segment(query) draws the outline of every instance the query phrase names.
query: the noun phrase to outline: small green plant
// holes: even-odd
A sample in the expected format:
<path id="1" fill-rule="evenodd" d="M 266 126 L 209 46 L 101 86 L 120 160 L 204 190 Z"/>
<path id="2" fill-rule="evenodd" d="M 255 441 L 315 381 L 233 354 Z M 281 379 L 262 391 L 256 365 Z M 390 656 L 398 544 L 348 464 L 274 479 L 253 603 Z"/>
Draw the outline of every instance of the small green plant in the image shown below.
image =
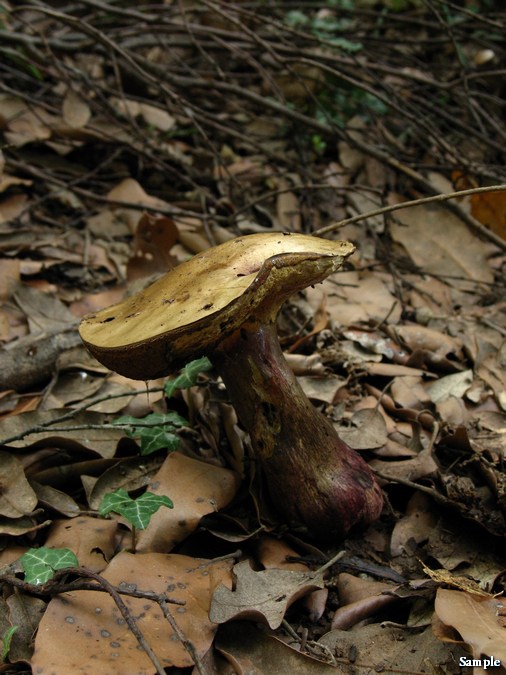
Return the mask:
<path id="1" fill-rule="evenodd" d="M 14 625 L 7 629 L 2 638 L 1 662 L 5 662 L 7 660 L 11 646 L 13 636 L 20 626 Z"/>
<path id="2" fill-rule="evenodd" d="M 177 389 L 185 389 L 195 385 L 200 373 L 205 372 L 211 369 L 212 365 L 208 358 L 204 357 L 190 362 L 183 368 L 177 377 L 167 382 L 164 387 L 165 394 L 169 399 Z"/>
<path id="3" fill-rule="evenodd" d="M 138 418 L 128 415 L 122 416 L 113 422 L 113 424 L 119 426 L 123 429 L 127 436 L 140 439 L 140 455 L 148 455 L 160 449 L 164 448 L 170 451 L 176 450 L 179 445 L 180 439 L 176 433 L 177 429 L 187 425 L 188 421 L 175 412 L 164 413 L 152 413 L 142 418 Z"/>
<path id="4" fill-rule="evenodd" d="M 130 438 L 140 438 L 140 455 L 148 455 L 160 449 L 165 449 L 172 451 L 178 449 L 180 440 L 176 430 L 188 425 L 187 420 L 175 412 L 171 411 L 167 413 L 152 413 L 142 418 L 125 415 L 117 419 L 112 423 L 122 428 Z M 164 387 L 164 393 L 169 398 L 173 396 L 176 390 L 190 387 L 196 384 L 199 374 L 208 370 L 212 367 L 210 361 L 205 357 L 193 361 L 186 365 L 177 377 L 168 381 Z"/>
<path id="5" fill-rule="evenodd" d="M 25 575 L 25 581 L 31 584 L 38 585 L 43 584 L 53 578 L 55 572 L 59 570 L 79 566 L 78 560 L 74 553 L 69 549 L 65 548 L 61 549 L 55 548 L 39 547 L 41 548 L 30 548 L 20 559 L 20 563 Z"/>
<path id="6" fill-rule="evenodd" d="M 325 41 L 326 45 L 331 45 L 339 49 L 351 53 L 359 52 L 363 47 L 362 43 L 348 39 L 338 34 L 344 31 L 349 31 L 352 27 L 352 23 L 349 19 L 338 16 L 331 16 L 319 17 L 318 14 L 312 16 L 299 10 L 292 10 L 287 13 L 285 17 L 285 23 L 290 26 L 297 29 L 302 29 Z M 345 9 L 351 9 L 354 7 L 350 6 Z"/>
<path id="7" fill-rule="evenodd" d="M 138 529 L 144 530 L 148 525 L 153 514 L 157 512 L 160 507 L 164 506 L 168 508 L 173 508 L 173 502 L 166 496 L 156 495 L 147 491 L 135 499 L 129 496 L 126 490 L 120 489 L 105 495 L 100 503 L 99 510 L 100 515 L 104 516 L 112 512 L 116 513 L 124 517 L 132 526 L 133 551 L 135 549 L 136 531 Z"/>

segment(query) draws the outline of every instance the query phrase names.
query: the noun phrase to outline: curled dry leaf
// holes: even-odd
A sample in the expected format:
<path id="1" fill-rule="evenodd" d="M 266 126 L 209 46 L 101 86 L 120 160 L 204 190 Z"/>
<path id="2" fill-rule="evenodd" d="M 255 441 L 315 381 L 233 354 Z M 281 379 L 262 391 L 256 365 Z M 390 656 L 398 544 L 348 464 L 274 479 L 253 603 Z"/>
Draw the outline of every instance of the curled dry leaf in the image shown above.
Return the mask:
<path id="1" fill-rule="evenodd" d="M 51 673 L 79 675 L 91 672 L 95 675 L 106 675 L 123 672 L 145 674 L 153 672 L 153 665 L 145 652 L 141 649 L 109 594 L 95 591 L 77 591 L 59 595 L 50 602 L 39 627 L 35 643 L 35 651 L 31 663 L 34 672 L 46 675 Z M 169 598 L 185 602 L 183 606 L 169 605 L 169 609 L 179 627 L 201 656 L 207 652 L 213 640 L 216 628 L 207 617 L 212 592 L 218 583 L 229 579 L 230 563 L 206 560 L 179 555 L 167 555 L 156 553 L 132 555 L 123 551 L 113 559 L 103 574 L 110 583 L 156 593 L 165 593 Z M 136 620 L 138 626 L 164 667 L 187 667 L 193 664 L 192 659 L 165 619 L 157 603 L 150 600 L 123 596 L 123 600 Z"/>
<path id="2" fill-rule="evenodd" d="M 331 629 L 347 630 L 362 620 L 371 616 L 398 599 L 393 596 L 384 594 L 385 591 L 392 590 L 396 588 L 393 584 L 359 578 L 347 573 L 341 573 L 338 578 L 337 587 L 339 596 L 340 606 L 334 614 L 331 625 Z"/>

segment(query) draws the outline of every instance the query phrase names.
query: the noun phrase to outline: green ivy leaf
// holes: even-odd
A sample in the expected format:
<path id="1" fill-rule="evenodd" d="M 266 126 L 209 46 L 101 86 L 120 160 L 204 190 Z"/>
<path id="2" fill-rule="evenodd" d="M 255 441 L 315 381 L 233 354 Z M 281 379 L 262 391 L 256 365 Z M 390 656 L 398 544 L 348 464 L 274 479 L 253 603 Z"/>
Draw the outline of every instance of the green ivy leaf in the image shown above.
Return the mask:
<path id="1" fill-rule="evenodd" d="M 176 450 L 179 445 L 180 438 L 175 433 L 177 428 L 187 425 L 188 421 L 175 412 L 172 411 L 164 414 L 160 413 L 152 413 L 143 418 L 138 418 L 131 416 L 123 416 L 114 421 L 113 424 L 122 427 L 128 436 L 134 438 L 140 438 L 141 444 L 140 451 L 142 455 L 148 455 L 160 449 Z"/>
<path id="2" fill-rule="evenodd" d="M 100 515 L 106 515 L 111 512 L 115 512 L 124 517 L 137 529 L 145 529 L 149 523 L 152 515 L 162 506 L 173 508 L 173 503 L 168 497 L 156 495 L 152 493 L 147 492 L 141 495 L 136 499 L 132 499 L 125 490 L 121 488 L 113 492 L 106 494 L 103 498 L 99 507 L 99 511 Z"/>
<path id="3" fill-rule="evenodd" d="M 61 549 L 41 547 L 29 549 L 19 560 L 25 574 L 25 582 L 37 585 L 47 583 L 54 575 L 55 571 L 62 569 L 73 567 L 77 567 L 79 563 L 77 558 L 71 550 L 66 548 Z"/>
<path id="4" fill-rule="evenodd" d="M 211 362 L 205 357 L 189 362 L 181 371 L 180 375 L 166 383 L 164 387 L 165 394 L 169 399 L 177 389 L 183 389 L 196 385 L 198 377 L 201 372 L 206 372 L 212 368 Z"/>

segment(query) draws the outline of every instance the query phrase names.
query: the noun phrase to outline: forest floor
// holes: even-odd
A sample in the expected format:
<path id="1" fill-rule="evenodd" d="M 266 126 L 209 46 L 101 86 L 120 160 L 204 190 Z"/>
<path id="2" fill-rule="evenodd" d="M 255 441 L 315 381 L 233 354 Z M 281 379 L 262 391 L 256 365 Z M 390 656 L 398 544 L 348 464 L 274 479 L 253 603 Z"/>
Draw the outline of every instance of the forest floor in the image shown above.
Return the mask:
<path id="1" fill-rule="evenodd" d="M 88 0 L 20 5 L 12 0 L 0 6 L 0 294 L 0 573 L 3 590 L 0 600 L 1 672 L 70 675 L 177 673 L 260 675 L 270 673 L 455 673 L 506 672 L 506 323 L 505 14 L 493 0 L 408 0 L 300 2 L 185 1 L 145 5 Z M 202 361 L 190 365 L 179 379 L 137 382 L 108 371 L 84 349 L 77 328 L 83 316 L 119 301 L 194 254 L 240 235 L 278 230 L 352 241 L 358 248 L 337 275 L 288 299 L 277 321 L 282 346 L 304 392 L 375 472 L 386 499 L 381 517 L 366 529 L 322 546 L 308 527 L 284 522 L 260 487 L 249 443 L 217 374 Z M 152 508 L 141 498 L 150 492 L 163 498 Z"/>

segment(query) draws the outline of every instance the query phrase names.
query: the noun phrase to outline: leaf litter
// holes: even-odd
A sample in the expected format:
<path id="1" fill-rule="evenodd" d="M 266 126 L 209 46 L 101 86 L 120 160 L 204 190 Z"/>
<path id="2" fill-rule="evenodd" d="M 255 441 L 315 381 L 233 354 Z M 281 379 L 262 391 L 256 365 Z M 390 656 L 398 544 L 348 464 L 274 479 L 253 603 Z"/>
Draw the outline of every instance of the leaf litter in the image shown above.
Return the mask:
<path id="1" fill-rule="evenodd" d="M 475 194 L 453 205 L 423 204 L 341 226 L 330 235 L 353 241 L 359 249 L 343 272 L 287 302 L 278 323 L 282 344 L 305 392 L 376 471 L 388 501 L 380 521 L 328 549 L 319 549 L 308 533 L 280 522 L 267 500 L 244 433 L 214 372 L 204 372 L 186 388 L 162 389 L 163 381 L 140 386 L 110 373 L 88 356 L 74 332 L 83 314 L 113 303 L 195 253 L 239 234 L 275 230 L 314 232 L 356 215 L 424 195 L 504 182 L 504 138 L 497 103 L 481 105 L 481 85 L 501 96 L 494 69 L 504 47 L 489 33 L 492 61 L 474 66 L 471 90 L 460 84 L 462 62 L 453 53 L 455 43 L 471 64 L 484 45 L 474 21 L 504 28 L 504 16 L 483 8 L 471 16 L 444 2 L 452 21 L 452 47 L 436 56 L 423 42 L 436 33 L 450 46 L 448 26 L 438 12 L 382 3 L 370 8 L 319 9 L 290 12 L 273 2 L 273 16 L 251 13 L 239 3 L 217 2 L 197 10 L 169 5 L 115 10 L 108 25 L 91 5 L 84 13 L 73 7 L 1 8 L 12 46 L 3 52 L 0 123 L 4 146 L 0 159 L 0 338 L 2 342 L 0 392 L 0 557 L 4 591 L 0 606 L 3 672 L 88 673 L 91 653 L 94 673 L 155 673 L 145 645 L 151 645 L 166 672 L 250 673 L 385 672 L 473 672 L 459 658 L 506 657 L 504 653 L 506 356 L 504 191 Z M 45 547 L 72 551 L 80 565 L 122 589 L 167 595 L 177 634 L 155 598 L 121 596 L 147 642 L 140 644 L 110 595 L 88 587 L 59 590 L 58 583 L 76 583 L 61 576 L 45 595 L 24 585 L 19 560 L 29 549 Z M 121 515 L 97 516 L 102 497 L 118 489 L 170 498 L 175 508 L 159 509 L 133 541 L 130 522 Z M 152 456 L 140 456 L 141 438 L 113 424 L 121 416 L 144 418 L 149 414 L 187 420 L 174 433 L 177 451 L 154 447 Z M 414 40 L 395 51 L 376 38 L 386 15 L 392 45 L 401 24 Z M 176 40 L 169 51 L 157 34 L 159 25 Z M 142 22 L 145 45 L 127 37 Z M 442 61 L 449 79 L 439 81 Z M 371 72 L 379 89 L 371 95 Z"/>

